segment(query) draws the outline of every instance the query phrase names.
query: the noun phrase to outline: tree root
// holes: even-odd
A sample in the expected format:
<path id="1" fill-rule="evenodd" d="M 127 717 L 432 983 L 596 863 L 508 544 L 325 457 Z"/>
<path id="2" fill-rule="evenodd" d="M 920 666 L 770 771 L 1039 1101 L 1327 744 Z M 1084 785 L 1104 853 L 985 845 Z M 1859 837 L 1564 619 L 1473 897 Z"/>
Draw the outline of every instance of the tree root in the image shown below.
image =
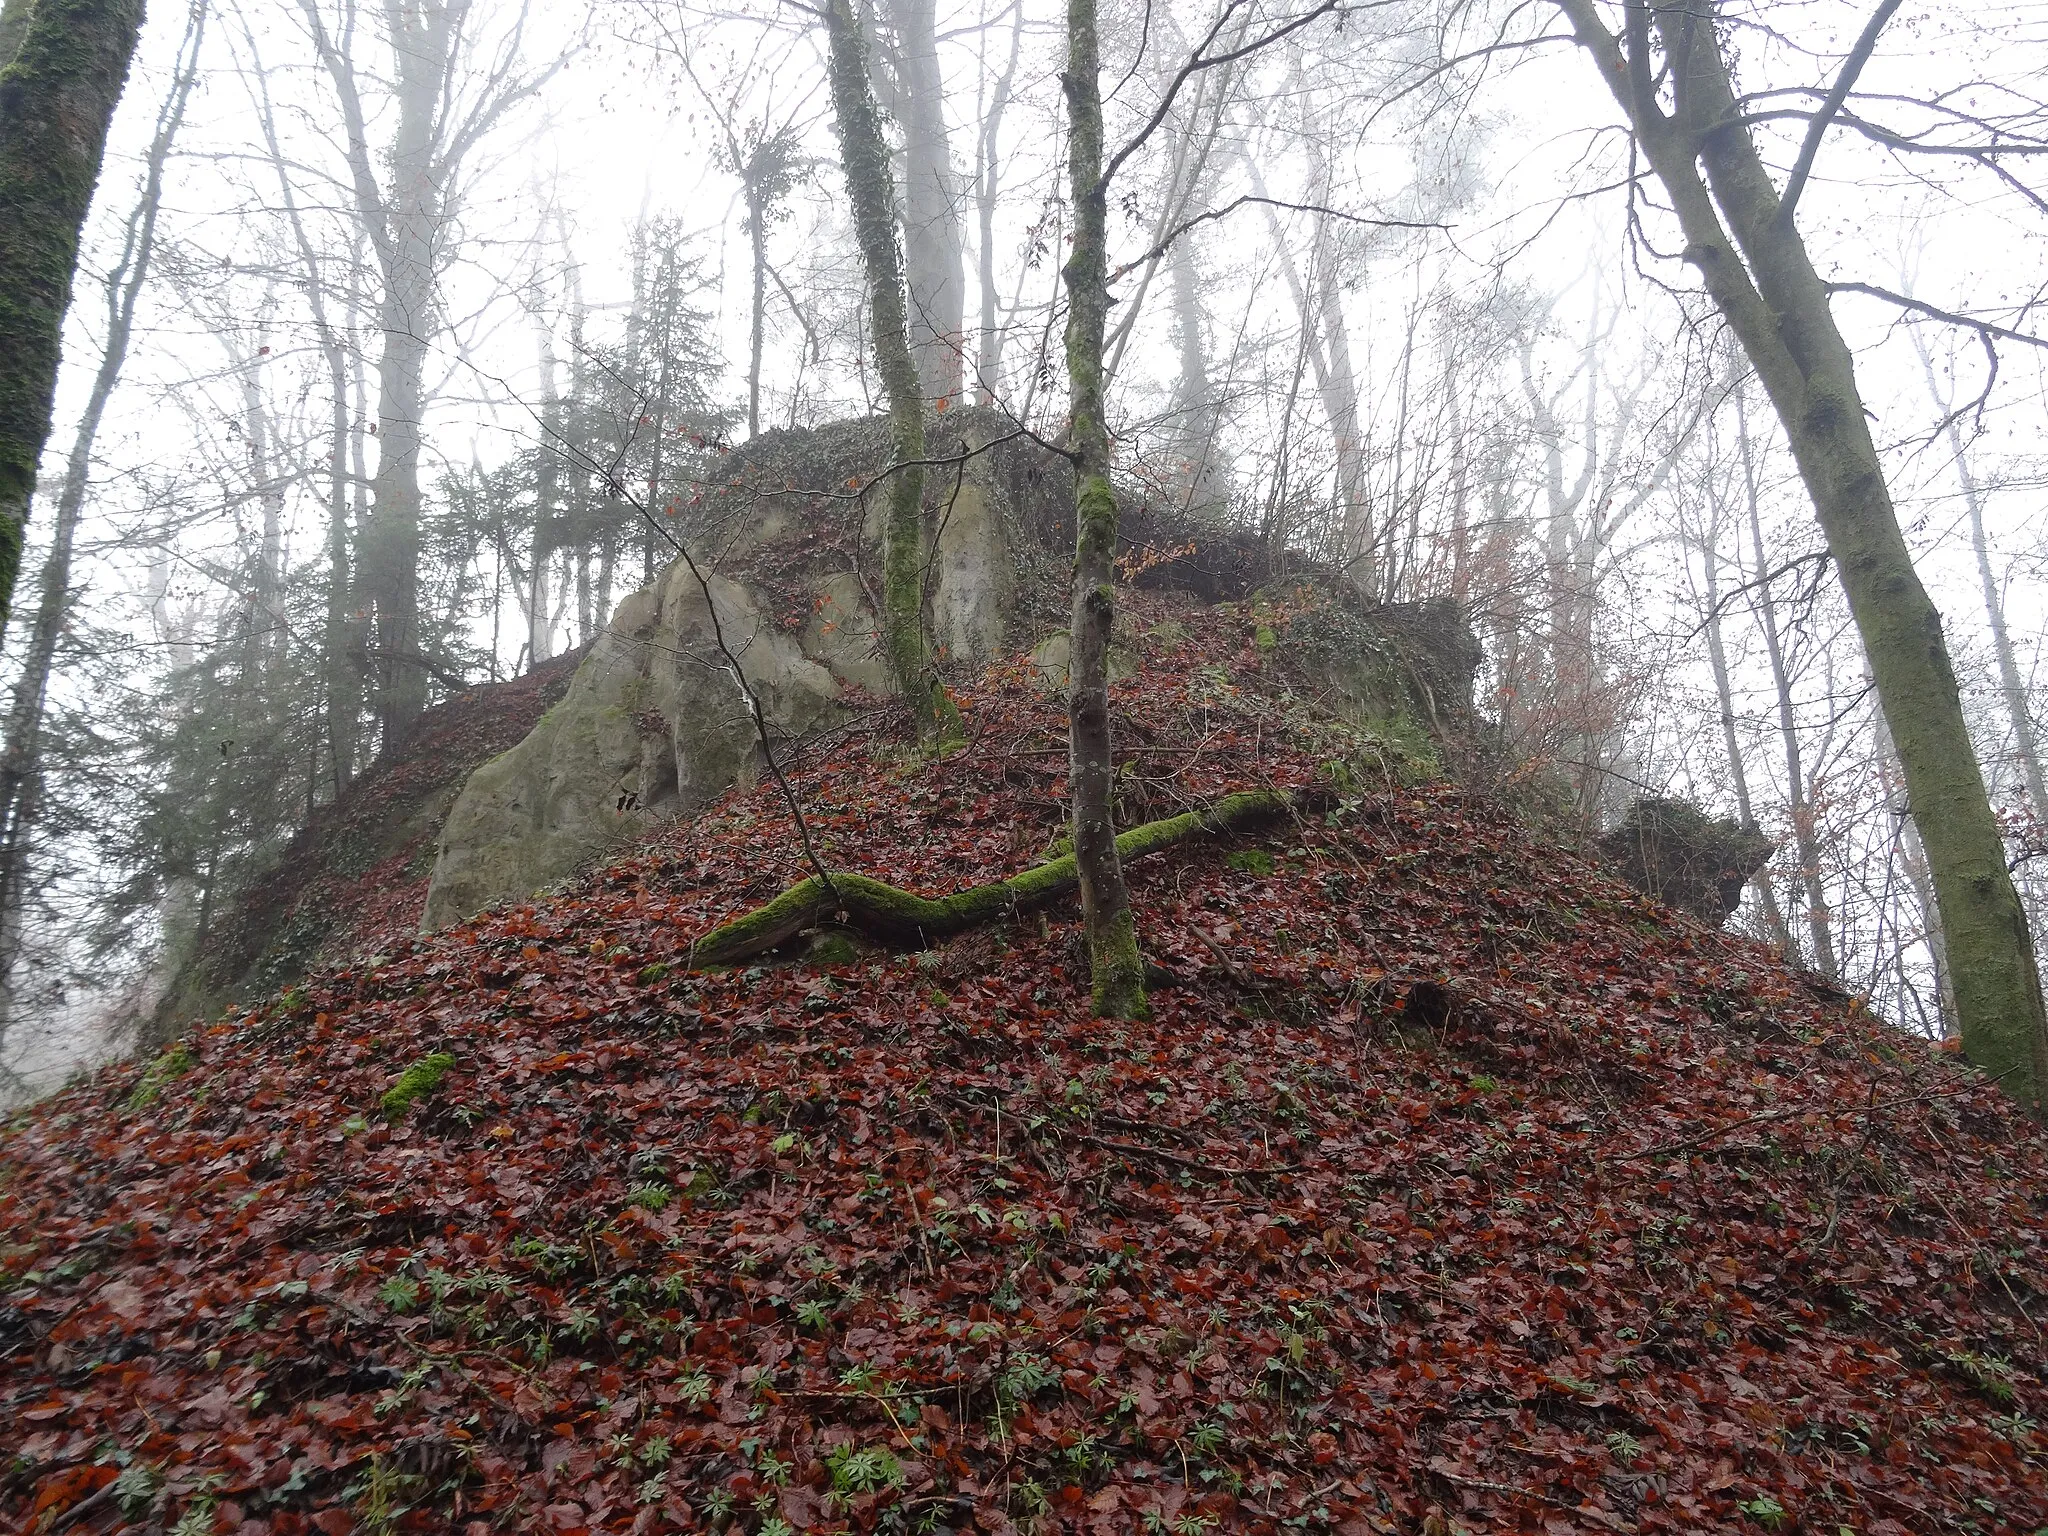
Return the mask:
<path id="1" fill-rule="evenodd" d="M 932 900 L 863 875 L 834 872 L 829 885 L 814 875 L 764 905 L 710 932 L 691 946 L 686 962 L 695 968 L 735 964 L 782 945 L 806 929 L 832 919 L 892 948 L 919 948 L 1065 895 L 1079 885 L 1074 856 L 1069 853 L 1003 880 Z M 1197 837 L 1229 834 L 1306 805 L 1311 792 L 1265 790 L 1228 794 L 1200 810 L 1134 827 L 1117 837 L 1118 854 L 1127 862 Z"/>

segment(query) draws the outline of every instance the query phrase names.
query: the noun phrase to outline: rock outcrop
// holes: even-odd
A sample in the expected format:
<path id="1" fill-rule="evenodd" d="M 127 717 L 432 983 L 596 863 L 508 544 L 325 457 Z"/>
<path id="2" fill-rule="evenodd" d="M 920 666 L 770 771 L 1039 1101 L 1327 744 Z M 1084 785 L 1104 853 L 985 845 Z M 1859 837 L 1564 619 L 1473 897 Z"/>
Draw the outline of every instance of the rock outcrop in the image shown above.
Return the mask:
<path id="1" fill-rule="evenodd" d="M 1712 818 L 1689 802 L 1675 798 L 1643 797 L 1632 805 L 1619 825 L 1601 840 L 1600 850 L 1629 885 L 1718 929 L 1739 908 L 1743 887 L 1768 860 L 1775 846 L 1770 839 L 1730 818 Z"/>
<path id="2" fill-rule="evenodd" d="M 702 486 L 677 528 L 697 564 L 678 559 L 651 590 L 626 599 L 581 666 L 566 696 L 521 744 L 475 772 L 443 827 L 422 927 L 432 932 L 504 901 L 524 899 L 668 816 L 690 813 L 763 768 L 762 732 L 774 746 L 829 728 L 892 684 L 880 655 L 870 581 L 879 568 L 879 478 L 887 471 L 887 427 L 872 420 L 764 435 L 730 457 L 720 484 Z M 972 664 L 1028 649 L 1047 688 L 1065 688 L 1064 583 L 1072 534 L 1072 472 L 1067 462 L 992 413 L 965 410 L 933 422 L 925 501 L 932 555 L 926 598 L 942 665 Z M 1338 713 L 1377 721 L 1399 716 L 1433 729 L 1467 713 L 1478 650 L 1461 616 L 1446 604 L 1373 610 L 1302 558 L 1270 559 L 1253 535 L 1191 524 L 1137 503 L 1124 559 L 1137 586 L 1175 588 L 1205 602 L 1253 600 L 1258 578 L 1272 578 L 1275 631 L 1258 631 Z M 1124 634 L 1112 655 L 1113 678 L 1138 669 L 1136 637 Z M 760 702 L 761 722 L 751 718 L 748 691 Z"/>
<path id="3" fill-rule="evenodd" d="M 886 465 L 887 438 L 877 423 L 855 421 L 809 433 L 770 433 L 733 457 L 725 483 L 710 490 L 682 529 L 697 562 L 675 559 L 653 588 L 624 599 L 562 699 L 519 745 L 476 771 L 443 826 L 422 926 L 432 932 L 504 900 L 524 898 L 662 819 L 694 810 L 762 769 L 761 729 L 773 743 L 790 742 L 832 725 L 889 684 L 865 577 L 877 568 L 873 497 L 855 494 Z M 995 657 L 1013 636 L 1030 555 L 1016 499 L 1039 485 L 1057 488 L 1063 461 L 1026 441 L 1004 440 L 1000 422 L 965 412 L 933 435 L 933 458 L 953 461 L 928 471 L 926 499 L 933 553 L 928 589 L 931 621 L 943 661 L 974 663 Z M 763 711 L 759 727 L 750 715 L 749 690 Z"/>

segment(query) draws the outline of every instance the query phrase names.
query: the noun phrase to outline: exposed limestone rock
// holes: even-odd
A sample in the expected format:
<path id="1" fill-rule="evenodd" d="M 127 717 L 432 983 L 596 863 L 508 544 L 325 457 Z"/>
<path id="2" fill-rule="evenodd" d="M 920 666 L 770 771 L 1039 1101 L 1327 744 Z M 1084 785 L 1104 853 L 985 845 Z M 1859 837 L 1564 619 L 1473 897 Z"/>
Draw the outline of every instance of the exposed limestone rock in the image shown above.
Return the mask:
<path id="1" fill-rule="evenodd" d="M 890 668 L 881 655 L 879 630 L 858 577 L 849 571 L 826 577 L 819 585 L 816 604 L 803 632 L 804 652 L 824 664 L 841 683 L 857 686 L 878 694 L 887 694 L 893 686 Z"/>
<path id="2" fill-rule="evenodd" d="M 867 696 L 891 691 L 866 580 L 879 572 L 878 494 L 887 482 L 887 424 L 876 420 L 839 423 L 813 432 L 771 432 L 733 452 L 689 500 L 676 528 L 705 563 L 713 604 L 685 562 L 672 564 L 655 589 L 626 599 L 583 663 L 567 695 L 521 744 L 475 772 L 442 828 L 423 927 L 439 929 L 504 900 L 524 899 L 665 817 L 693 812 L 762 769 L 760 745 L 727 650 L 759 698 L 771 738 L 794 739 L 827 726 Z M 1072 466 L 990 412 L 961 411 L 933 420 L 925 511 L 933 553 L 926 593 L 942 666 L 990 661 L 1056 621 L 1071 535 Z M 1460 620 L 1447 647 L 1419 611 L 1383 625 L 1342 597 L 1311 605 L 1286 626 L 1284 649 L 1328 663 L 1317 690 L 1349 709 L 1430 720 L 1467 709 L 1476 650 Z M 1142 585 L 1186 583 L 1198 598 L 1235 593 L 1254 572 L 1278 568 L 1250 536 L 1185 530 L 1155 515 L 1149 524 L 1161 548 L 1133 549 Z M 1041 641 L 1032 654 L 1048 688 L 1065 689 L 1069 646 L 1063 631 Z M 1111 653 L 1112 679 L 1136 675 L 1137 636 L 1120 631 Z M 1283 647 L 1263 628 L 1261 644 Z"/>
<path id="3" fill-rule="evenodd" d="M 566 696 L 519 745 L 475 772 L 442 831 L 422 927 L 442 928 L 499 901 L 529 895 L 655 819 L 699 808 L 757 769 L 760 748 L 744 697 L 718 642 L 735 654 L 775 736 L 795 737 L 828 722 L 837 710 L 842 687 L 829 668 L 806 654 L 798 641 L 768 623 L 748 590 L 720 576 L 707 578 L 714 604 L 680 561 L 666 573 L 658 590 L 628 597 L 579 669 Z"/>
<path id="4" fill-rule="evenodd" d="M 977 478 L 964 478 L 943 488 L 937 512 L 934 559 L 943 576 L 931 599 L 932 631 L 943 656 L 988 660 L 999 652 L 1004 637 L 1005 619 L 1017 568 L 1013 547 L 991 490 Z"/>
<path id="5" fill-rule="evenodd" d="M 663 818 L 694 811 L 761 769 L 759 741 L 694 574 L 677 560 L 654 589 L 625 599 L 562 699 L 521 744 L 474 773 L 443 827 L 422 927 L 443 928 L 500 901 L 523 899 Z M 723 638 L 760 700 L 772 738 L 793 739 L 827 725 L 847 707 L 847 689 L 887 694 L 892 682 L 860 571 L 876 569 L 861 495 L 885 466 L 886 438 L 875 423 L 854 421 L 808 433 L 770 433 L 735 453 L 685 529 L 694 549 L 718 551 L 718 574 L 706 574 Z M 1003 652 L 1028 559 L 1020 546 L 1008 488 L 1043 484 L 1018 460 L 1046 452 L 1022 441 L 981 452 L 997 433 L 974 413 L 961 413 L 932 436 L 934 457 L 958 456 L 957 465 L 928 477 L 934 557 L 928 586 L 934 632 L 947 662 L 982 662 Z"/>

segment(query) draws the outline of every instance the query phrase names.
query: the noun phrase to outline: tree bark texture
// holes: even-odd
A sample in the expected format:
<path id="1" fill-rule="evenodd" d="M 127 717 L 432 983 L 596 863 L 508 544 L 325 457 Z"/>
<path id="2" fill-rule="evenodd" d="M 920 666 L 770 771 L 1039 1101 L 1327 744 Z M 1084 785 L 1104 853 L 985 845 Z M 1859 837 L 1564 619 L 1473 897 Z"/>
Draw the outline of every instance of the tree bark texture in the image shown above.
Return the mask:
<path id="1" fill-rule="evenodd" d="M 1070 621 L 1070 778 L 1072 835 L 1090 957 L 1095 1013 L 1104 1018 L 1140 1018 L 1147 1012 L 1142 963 L 1115 833 L 1113 795 L 1115 767 L 1108 692 L 1108 654 L 1115 609 L 1113 567 L 1118 517 L 1110 476 L 1110 447 L 1103 400 L 1103 362 L 1107 293 L 1106 262 L 1107 187 L 1104 181 L 1097 0 L 1068 0 L 1068 64 L 1062 78 L 1069 119 L 1069 180 L 1075 227 L 1064 274 L 1068 303 L 1066 347 L 1070 391 L 1069 449 L 1076 466 L 1076 548 Z"/>
<path id="2" fill-rule="evenodd" d="M 100 173 L 108 129 L 125 82 L 143 19 L 143 0 L 38 0 L 21 33 L 19 51 L 0 73 L 0 634 L 10 611 L 40 456 L 50 429 L 64 318 L 70 299 L 81 231 Z"/>
<path id="3" fill-rule="evenodd" d="M 1716 29 L 1715 7 L 1692 0 L 1638 0 L 1626 10 L 1625 40 L 1608 31 L 1594 0 L 1555 0 L 1628 118 L 1641 152 L 1664 187 L 1683 230 L 1685 253 L 1745 350 L 1778 413 L 1862 638 L 1883 712 L 1893 736 L 1935 886 L 1955 989 L 1963 1047 L 1969 1058 L 2036 1110 L 2048 1081 L 2048 1020 L 2031 940 L 1964 717 L 1938 613 L 1913 567 L 1871 436 L 1851 353 L 1833 319 L 1826 289 L 1744 123 Z M 1659 69 L 1668 70 L 1671 112 L 1660 103 Z"/>
<path id="4" fill-rule="evenodd" d="M 142 190 L 128 220 L 121 255 L 105 279 L 106 333 L 100 361 L 74 436 L 53 519 L 51 545 L 40 572 L 38 604 L 9 711 L 4 752 L 0 752 L 0 1039 L 11 1021 L 28 882 L 29 853 L 36 829 L 48 689 L 61 636 L 73 606 L 72 560 L 76 531 L 82 519 L 97 433 L 125 362 L 139 299 L 150 270 L 166 165 L 195 82 L 206 17 L 205 7 L 193 7 L 169 93 L 162 106 L 147 157 Z M 0 28 L 0 51 L 5 49 L 4 28 Z"/>
<path id="5" fill-rule="evenodd" d="M 924 444 L 923 403 L 917 367 L 910 350 L 890 156 L 867 70 L 865 41 L 848 0 L 830 0 L 825 13 L 832 98 L 843 165 L 868 292 L 872 349 L 889 409 L 892 465 L 887 473 L 882 631 L 887 659 L 901 694 L 917 708 L 923 730 L 941 729 L 947 712 L 944 691 L 930 672 L 923 611 L 924 554 L 922 499 Z"/>

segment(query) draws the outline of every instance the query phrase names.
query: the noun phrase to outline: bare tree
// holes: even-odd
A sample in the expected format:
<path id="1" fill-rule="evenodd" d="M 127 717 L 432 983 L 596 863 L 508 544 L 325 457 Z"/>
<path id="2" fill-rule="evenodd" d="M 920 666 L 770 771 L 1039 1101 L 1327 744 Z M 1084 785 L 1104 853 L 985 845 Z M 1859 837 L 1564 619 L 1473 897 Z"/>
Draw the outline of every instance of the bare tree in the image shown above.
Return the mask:
<path id="1" fill-rule="evenodd" d="M 995 216 L 1002 182 L 1001 128 L 1012 95 L 1022 46 L 1024 14 L 1022 0 L 1011 0 L 1010 11 L 1012 20 L 1007 61 L 995 81 L 980 120 L 973 180 L 978 228 L 979 333 L 976 357 L 977 402 L 985 406 L 995 402 L 1001 381 L 1001 357 L 1006 333 L 997 323 L 998 298 L 994 241 Z"/>
<path id="2" fill-rule="evenodd" d="M 307 303 L 326 370 L 328 390 L 326 531 L 327 593 L 323 641 L 326 677 L 325 720 L 330 793 L 340 795 L 353 780 L 361 703 L 361 635 L 353 616 L 351 529 L 351 454 L 361 454 L 360 435 L 353 427 L 350 403 L 351 353 L 347 328 L 336 320 L 332 307 L 346 291 L 331 281 L 336 264 L 352 274 L 360 250 L 345 251 L 333 259 L 322 253 L 312 238 L 280 137 L 266 69 L 258 53 L 255 38 L 244 18 L 241 31 L 251 61 L 247 76 L 253 93 L 258 125 L 279 189 L 280 203 L 300 268 L 300 286 Z"/>
<path id="3" fill-rule="evenodd" d="M 1912 337 L 1931 398 L 1943 414 L 1943 431 L 1964 503 L 2005 715 L 2013 735 L 2014 749 L 2033 816 L 2037 823 L 2048 827 L 2048 783 L 2028 696 L 2008 622 L 2003 584 L 1988 537 L 1983 496 L 1962 431 L 1963 412 L 1940 389 L 1925 339 L 1916 326 Z"/>
<path id="4" fill-rule="evenodd" d="M 311 40 L 338 104 L 355 215 L 367 233 L 379 280 L 377 319 L 383 345 L 378 364 L 377 436 L 379 447 L 371 517 L 358 533 L 357 590 L 371 614 L 367 672 L 384 748 L 396 746 L 426 702 L 430 660 L 425 654 L 419 601 L 420 477 L 429 357 L 444 324 L 436 283 L 449 258 L 465 163 L 514 108 L 533 97 L 566 60 L 530 66 L 522 52 L 529 5 L 524 0 L 487 56 L 472 27 L 474 0 L 385 0 L 381 8 L 396 119 L 380 182 L 372 147 L 365 87 L 371 79 L 359 57 L 364 27 L 358 0 L 341 0 L 332 26 L 320 0 L 298 0 Z"/>
<path id="5" fill-rule="evenodd" d="M 1939 899 L 1966 1053 L 2024 1102 L 2037 1105 L 2048 1088 L 2048 1020 L 2033 945 L 1968 731 L 1938 613 L 1914 569 L 1869 428 L 1853 357 L 1830 311 L 1830 289 L 1815 269 L 1794 217 L 1816 152 L 1900 0 L 1881 0 L 1811 123 L 1783 192 L 1772 182 L 1733 84 L 1719 5 L 1691 0 L 1634 0 L 1624 8 L 1620 35 L 1609 28 L 1598 0 L 1554 0 L 1628 119 L 1635 143 L 1663 188 L 1685 237 L 1685 254 L 1751 360 L 1782 423 L 1841 579 L 1900 758 Z"/>

